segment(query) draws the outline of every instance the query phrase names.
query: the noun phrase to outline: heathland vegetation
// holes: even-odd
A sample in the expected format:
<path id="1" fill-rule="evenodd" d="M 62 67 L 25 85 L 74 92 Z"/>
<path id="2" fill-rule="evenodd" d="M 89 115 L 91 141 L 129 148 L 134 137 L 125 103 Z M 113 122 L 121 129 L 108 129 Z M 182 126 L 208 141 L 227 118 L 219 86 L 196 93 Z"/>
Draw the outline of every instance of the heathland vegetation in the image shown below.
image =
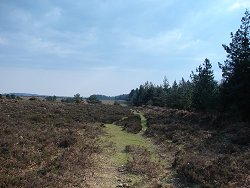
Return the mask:
<path id="1" fill-rule="evenodd" d="M 223 79 L 221 83 L 215 81 L 211 63 L 207 58 L 190 76 L 190 80 L 175 81 L 171 86 L 165 76 L 162 86 L 148 82 L 131 91 L 129 95 L 121 95 L 116 98 L 99 95 L 93 95 L 85 99 L 78 94 L 71 98 L 62 98 L 54 96 L 41 97 L 33 96 L 26 100 L 13 94 L 0 95 L 0 187 L 91 187 L 95 188 L 122 187 L 146 187 L 150 188 L 191 187 L 250 187 L 250 152 L 249 148 L 250 140 L 249 114 L 250 98 L 250 15 L 247 10 L 241 21 L 240 29 L 231 34 L 231 44 L 222 46 L 227 53 L 226 61 L 219 63 Z M 112 100 L 128 99 L 128 105 L 124 106 L 117 101 L 108 105 L 101 102 L 105 99 Z"/>

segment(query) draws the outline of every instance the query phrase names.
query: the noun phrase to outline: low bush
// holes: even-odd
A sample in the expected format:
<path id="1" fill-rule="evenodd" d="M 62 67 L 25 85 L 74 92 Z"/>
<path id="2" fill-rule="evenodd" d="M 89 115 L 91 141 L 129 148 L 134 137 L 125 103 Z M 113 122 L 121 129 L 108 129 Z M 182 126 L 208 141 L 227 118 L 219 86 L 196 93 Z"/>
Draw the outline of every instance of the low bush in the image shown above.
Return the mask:
<path id="1" fill-rule="evenodd" d="M 53 103 L 44 101 L 16 100 L 1 100 L 0 105 L 0 187 L 87 187 L 86 176 L 93 164 L 93 155 L 102 149 L 98 146 L 98 138 L 102 133 L 100 123 L 112 122 L 130 114 L 130 110 L 124 107 L 107 105 L 89 105 L 83 104 Z"/>
<path id="2" fill-rule="evenodd" d="M 131 115 L 126 118 L 124 118 L 121 120 L 116 122 L 116 124 L 123 127 L 123 129 L 127 131 L 128 132 L 136 134 L 140 132 L 142 130 L 141 119 L 139 115 Z"/>
<path id="3" fill-rule="evenodd" d="M 151 153 L 147 149 L 142 147 L 134 146 L 128 145 L 130 146 L 126 146 L 125 151 L 131 154 L 131 158 L 128 161 L 126 165 L 126 168 L 129 173 L 143 175 L 145 175 L 149 178 L 147 179 L 151 179 L 158 176 L 161 171 L 161 166 L 157 163 L 152 161 L 151 158 Z"/>
<path id="4" fill-rule="evenodd" d="M 249 185 L 250 157 L 249 147 L 250 143 L 250 133 L 249 122 L 236 122 L 225 114 L 212 115 L 210 114 L 201 114 L 192 112 L 175 110 L 156 107 L 149 107 L 144 109 L 144 113 L 148 121 L 148 128 L 144 134 L 153 138 L 164 147 L 166 148 L 161 150 L 164 152 L 172 153 L 173 157 L 173 166 L 176 170 L 178 175 L 183 182 L 184 186 L 196 186 L 192 184 L 195 184 L 202 187 L 246 187 Z"/>

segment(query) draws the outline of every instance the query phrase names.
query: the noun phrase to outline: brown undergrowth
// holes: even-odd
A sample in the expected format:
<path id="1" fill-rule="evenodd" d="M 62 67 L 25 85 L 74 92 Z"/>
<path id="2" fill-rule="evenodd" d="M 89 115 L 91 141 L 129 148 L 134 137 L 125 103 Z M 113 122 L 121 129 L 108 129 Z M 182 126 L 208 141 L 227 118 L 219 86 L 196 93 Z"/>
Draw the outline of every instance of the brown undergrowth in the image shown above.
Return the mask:
<path id="1" fill-rule="evenodd" d="M 148 128 L 145 134 L 154 138 L 160 144 L 165 147 L 161 149 L 162 154 L 167 153 L 172 153 L 173 159 L 172 163 L 173 169 L 175 169 L 179 178 L 182 182 L 183 186 L 192 186 L 195 184 L 202 187 L 247 187 L 250 183 L 250 152 L 249 148 L 250 136 L 250 127 L 248 122 L 243 122 L 239 123 L 231 121 L 230 118 L 225 115 L 216 115 L 202 114 L 191 112 L 160 108 L 156 107 L 150 107 L 146 108 L 141 108 L 138 110 L 143 110 L 145 115 L 148 120 Z"/>
<path id="2" fill-rule="evenodd" d="M 72 104 L 66 104 L 54 102 L 28 101 L 1 100 L 0 105 L 0 187 L 88 187 L 85 178 L 93 165 L 92 155 L 101 151 L 101 149 L 98 144 L 99 135 L 102 133 L 101 124 L 116 121 L 129 114 L 129 109 L 120 106 L 102 105 Z"/>
<path id="3" fill-rule="evenodd" d="M 126 145 L 125 152 L 132 154 L 126 165 L 126 169 L 127 169 L 129 173 L 148 176 L 147 177 L 148 180 L 152 180 L 152 178 L 157 178 L 162 171 L 162 167 L 159 163 L 152 161 L 152 155 L 150 151 L 147 148 L 143 147 L 128 145 L 127 147 Z"/>
<path id="4" fill-rule="evenodd" d="M 123 127 L 123 130 L 127 131 L 127 132 L 136 134 L 140 132 L 142 130 L 141 119 L 139 115 L 131 115 L 127 117 L 120 120 L 115 123 L 115 124 Z"/>

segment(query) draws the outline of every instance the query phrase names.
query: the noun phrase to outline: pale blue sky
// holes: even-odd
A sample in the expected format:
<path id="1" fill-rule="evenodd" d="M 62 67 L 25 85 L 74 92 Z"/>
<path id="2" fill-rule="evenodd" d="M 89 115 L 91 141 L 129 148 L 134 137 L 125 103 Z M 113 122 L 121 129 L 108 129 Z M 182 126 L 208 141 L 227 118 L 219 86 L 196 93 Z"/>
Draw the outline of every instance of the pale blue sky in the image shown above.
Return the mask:
<path id="1" fill-rule="evenodd" d="M 225 61 L 226 55 L 221 45 L 230 43 L 230 32 L 234 32 L 239 28 L 240 20 L 246 9 L 250 7 L 250 0 L 125 0 L 12 0 L 0 0 L 0 93 L 19 92 L 53 95 L 73 96 L 76 92 L 84 96 L 95 94 L 117 95 L 124 93 L 129 93 L 131 89 L 135 88 L 147 80 L 160 85 L 165 75 L 171 83 L 175 80 L 179 80 L 183 77 L 188 79 L 191 72 L 207 58 L 211 60 L 217 81 L 221 79 L 221 72 L 216 63 Z"/>

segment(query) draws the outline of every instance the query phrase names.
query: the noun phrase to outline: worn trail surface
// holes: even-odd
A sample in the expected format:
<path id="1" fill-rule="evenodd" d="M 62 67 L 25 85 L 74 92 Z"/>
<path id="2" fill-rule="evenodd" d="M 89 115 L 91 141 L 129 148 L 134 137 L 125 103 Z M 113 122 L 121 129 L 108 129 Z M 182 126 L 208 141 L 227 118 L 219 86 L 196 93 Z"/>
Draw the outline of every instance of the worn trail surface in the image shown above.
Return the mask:
<path id="1" fill-rule="evenodd" d="M 156 147 L 149 138 L 144 137 L 143 133 L 146 129 L 146 119 L 140 113 L 143 128 L 141 132 L 137 134 L 133 134 L 122 130 L 122 127 L 118 126 L 114 124 L 106 124 L 104 129 L 105 133 L 100 140 L 101 145 L 103 149 L 101 153 L 97 154 L 95 157 L 96 164 L 94 170 L 93 168 L 93 173 L 89 173 L 87 180 L 89 187 L 94 188 L 122 187 L 126 187 L 126 185 L 130 185 L 132 187 L 149 187 L 143 184 L 145 176 L 143 175 L 137 175 L 129 173 L 124 173 L 124 166 L 127 162 L 130 157 L 131 157 L 129 153 L 125 152 L 125 146 L 132 145 L 146 148 L 146 149 L 152 153 L 152 158 L 156 159 L 159 156 L 156 152 Z"/>
<path id="2" fill-rule="evenodd" d="M 130 145 L 134 145 L 146 147 L 148 150 L 152 150 L 153 146 L 152 142 L 148 139 L 144 138 L 141 134 L 136 134 L 128 133 L 122 130 L 122 128 L 116 125 L 112 124 L 107 124 L 105 128 L 105 135 L 101 138 L 101 142 L 103 149 L 102 153 L 95 156 L 95 160 L 97 163 L 93 173 L 90 173 L 90 177 L 88 178 L 88 182 L 90 187 L 97 188 L 101 187 L 105 188 L 110 187 L 116 187 L 119 185 L 129 183 L 134 183 L 135 181 L 139 181 L 142 177 L 137 176 L 130 174 L 123 174 L 122 169 L 123 165 L 125 165 L 129 157 L 128 153 L 124 152 L 125 146 Z"/>

